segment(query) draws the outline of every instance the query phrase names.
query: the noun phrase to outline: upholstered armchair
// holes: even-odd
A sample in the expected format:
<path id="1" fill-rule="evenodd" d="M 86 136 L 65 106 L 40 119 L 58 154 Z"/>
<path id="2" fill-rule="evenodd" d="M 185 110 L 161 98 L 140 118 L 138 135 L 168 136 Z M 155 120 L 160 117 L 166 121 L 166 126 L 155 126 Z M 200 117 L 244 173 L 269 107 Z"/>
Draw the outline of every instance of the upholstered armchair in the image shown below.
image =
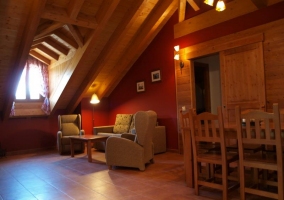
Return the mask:
<path id="1" fill-rule="evenodd" d="M 81 130 L 81 115 L 79 114 L 73 114 L 69 115 L 59 115 L 58 118 L 58 124 L 59 130 L 57 133 L 57 146 L 59 154 L 68 153 L 70 153 L 70 141 L 69 136 L 82 135 L 84 135 L 84 130 Z M 84 152 L 85 146 L 84 148 L 84 143 L 80 142 L 74 145 L 74 150 L 78 152 Z"/>
<path id="2" fill-rule="evenodd" d="M 105 155 L 106 157 L 106 163 L 109 167 L 109 169 L 112 169 L 112 166 L 121 166 L 138 168 L 142 171 L 146 170 L 145 169 L 145 163 L 154 163 L 154 153 L 153 144 L 152 140 L 155 129 L 157 118 L 157 114 L 153 111 L 139 111 L 134 115 L 135 137 L 134 141 L 126 138 L 111 137 L 107 138 Z"/>

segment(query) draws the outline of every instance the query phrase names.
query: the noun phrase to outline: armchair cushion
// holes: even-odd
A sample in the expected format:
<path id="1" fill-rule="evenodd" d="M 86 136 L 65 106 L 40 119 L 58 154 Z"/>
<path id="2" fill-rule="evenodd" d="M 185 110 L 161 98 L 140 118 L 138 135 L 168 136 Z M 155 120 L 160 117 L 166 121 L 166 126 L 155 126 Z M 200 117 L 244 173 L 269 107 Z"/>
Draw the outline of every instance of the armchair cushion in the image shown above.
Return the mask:
<path id="1" fill-rule="evenodd" d="M 67 135 L 69 136 L 74 135 L 78 135 L 80 131 L 77 124 L 73 123 L 63 123 L 62 126 L 62 130 L 63 136 Z"/>
<path id="2" fill-rule="evenodd" d="M 115 124 L 113 128 L 113 133 L 125 133 L 129 131 L 129 129 L 132 119 L 132 114 L 118 114 L 117 113 L 116 118 Z"/>

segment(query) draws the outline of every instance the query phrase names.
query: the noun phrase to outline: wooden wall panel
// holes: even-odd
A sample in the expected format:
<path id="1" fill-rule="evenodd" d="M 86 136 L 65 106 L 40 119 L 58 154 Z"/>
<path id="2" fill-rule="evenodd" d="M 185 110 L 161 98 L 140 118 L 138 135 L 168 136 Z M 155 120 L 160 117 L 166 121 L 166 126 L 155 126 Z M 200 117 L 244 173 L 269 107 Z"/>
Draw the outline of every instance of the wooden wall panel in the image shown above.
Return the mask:
<path id="1" fill-rule="evenodd" d="M 219 52 L 219 50 L 230 49 L 235 45 L 237 46 L 241 43 L 248 41 L 246 38 L 251 38 L 253 37 L 255 41 L 263 40 L 263 51 L 265 72 L 266 94 L 266 100 L 267 98 L 266 107 L 267 109 L 271 109 L 273 103 L 277 102 L 281 105 L 279 106 L 284 108 L 284 86 L 283 82 L 284 68 L 284 24 L 284 19 L 276 21 L 253 28 L 213 40 L 195 45 L 191 46 L 181 49 L 181 59 L 187 61 L 187 60 L 206 55 L 204 52 L 213 53 Z M 183 76 L 179 75 L 179 68 L 180 67 L 176 66 L 176 77 L 177 91 L 181 84 Z M 177 107 L 181 108 L 182 105 L 179 104 L 180 100 L 187 96 L 183 95 L 179 96 L 177 92 L 177 97 L 178 103 Z M 192 102 L 188 99 L 183 102 Z M 190 87 L 190 81 L 186 84 Z M 186 71 L 186 65 L 183 71 Z M 189 107 L 193 106 L 190 103 Z M 208 49 L 212 49 L 209 52 Z"/>
<path id="2" fill-rule="evenodd" d="M 189 59 L 191 59 L 207 55 L 206 52 L 209 54 L 215 53 L 225 49 L 230 49 L 235 45 L 239 45 L 239 42 L 251 41 L 245 38 L 254 38 L 255 41 L 263 41 L 263 52 L 265 76 L 265 84 L 266 106 L 267 111 L 270 111 L 273 103 L 279 103 L 280 108 L 284 108 L 284 36 L 284 19 L 276 21 L 259 26 L 219 38 L 195 45 L 186 47 L 180 50 L 180 58 L 187 63 Z M 190 94 L 191 92 L 191 81 L 189 65 L 186 63 L 181 75 L 178 63 L 175 64 L 176 77 L 177 99 L 177 110 L 179 111 L 184 104 L 188 108 L 192 108 L 192 102 Z M 181 145 L 179 141 L 179 147 L 181 151 Z"/>

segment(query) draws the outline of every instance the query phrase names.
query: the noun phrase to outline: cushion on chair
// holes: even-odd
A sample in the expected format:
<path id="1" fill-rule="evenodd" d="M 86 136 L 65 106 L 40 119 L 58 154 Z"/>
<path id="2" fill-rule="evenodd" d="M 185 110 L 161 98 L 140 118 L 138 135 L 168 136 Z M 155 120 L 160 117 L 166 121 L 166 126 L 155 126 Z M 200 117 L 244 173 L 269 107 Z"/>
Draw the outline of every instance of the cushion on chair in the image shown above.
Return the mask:
<path id="1" fill-rule="evenodd" d="M 118 114 L 117 113 L 116 118 L 115 124 L 113 129 L 113 133 L 127 133 L 129 130 L 130 125 L 132 118 L 132 114 Z"/>
<path id="2" fill-rule="evenodd" d="M 67 133 L 67 135 L 78 135 L 80 130 L 79 130 L 78 126 L 74 123 L 65 123 L 63 124 L 62 125 L 62 133 L 63 137 L 65 134 L 63 133 Z"/>

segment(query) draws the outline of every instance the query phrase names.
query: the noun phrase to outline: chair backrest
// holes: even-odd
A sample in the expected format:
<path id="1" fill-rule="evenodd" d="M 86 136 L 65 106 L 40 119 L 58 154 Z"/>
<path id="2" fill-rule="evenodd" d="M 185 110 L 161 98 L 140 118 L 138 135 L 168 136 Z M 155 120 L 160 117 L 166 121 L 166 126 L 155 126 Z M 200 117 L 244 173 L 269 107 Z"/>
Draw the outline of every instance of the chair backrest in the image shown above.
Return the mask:
<path id="1" fill-rule="evenodd" d="M 189 119 L 190 117 L 189 112 L 184 112 L 180 110 L 180 128 L 190 128 L 190 123 Z M 190 110 L 191 112 L 193 111 L 191 110 Z"/>
<path id="2" fill-rule="evenodd" d="M 217 110 L 217 115 L 208 112 L 204 112 L 200 114 L 196 115 L 191 111 L 189 112 L 190 116 L 190 121 L 191 133 L 193 144 L 193 153 L 194 155 L 198 155 L 199 151 L 201 150 L 198 148 L 202 146 L 198 145 L 202 142 L 211 143 L 218 143 L 220 146 L 222 154 L 222 159 L 225 163 L 226 155 L 226 148 L 224 134 L 224 127 L 222 111 L 220 105 Z"/>
<path id="3" fill-rule="evenodd" d="M 78 135 L 80 133 L 81 127 L 81 115 L 79 114 L 71 114 L 69 115 L 59 115 L 58 118 L 58 125 L 59 129 L 62 133 L 63 136 L 72 135 Z"/>
<path id="4" fill-rule="evenodd" d="M 137 143 L 145 148 L 152 148 L 152 142 L 153 136 L 155 129 L 157 118 L 157 114 L 153 111 L 139 111 L 135 114 L 134 118 L 134 122 L 136 133 L 136 141 Z"/>
<path id="5" fill-rule="evenodd" d="M 244 144 L 255 144 L 272 145 L 276 147 L 277 155 L 282 155 L 282 140 L 281 135 L 280 118 L 280 114 L 278 104 L 273 104 L 273 113 L 266 112 L 259 110 L 252 110 L 245 112 L 241 112 L 239 106 L 236 106 L 236 121 L 238 136 L 238 141 L 241 151 Z M 244 154 L 240 151 L 240 158 Z"/>
<path id="6" fill-rule="evenodd" d="M 189 109 L 189 111 L 187 112 L 180 110 L 179 120 L 180 122 L 180 127 L 182 135 L 182 140 L 184 145 L 184 141 L 185 135 L 184 137 L 185 132 L 190 130 L 190 114 L 195 115 L 196 115 L 193 109 Z"/>

